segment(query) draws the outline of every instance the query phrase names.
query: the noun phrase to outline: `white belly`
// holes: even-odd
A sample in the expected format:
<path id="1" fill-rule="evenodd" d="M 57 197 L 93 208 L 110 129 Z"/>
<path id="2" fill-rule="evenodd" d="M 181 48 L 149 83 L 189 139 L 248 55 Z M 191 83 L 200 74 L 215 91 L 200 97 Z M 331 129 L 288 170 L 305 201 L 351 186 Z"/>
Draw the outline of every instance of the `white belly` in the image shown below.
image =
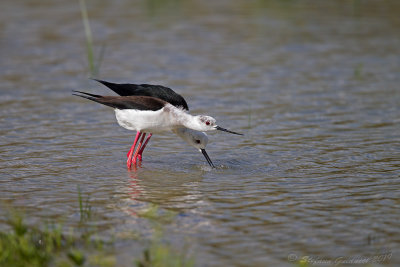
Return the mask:
<path id="1" fill-rule="evenodd" d="M 166 131 L 170 131 L 177 126 L 174 122 L 173 118 L 170 116 L 169 112 L 166 112 L 163 107 L 162 109 L 155 111 L 145 111 L 124 109 L 124 110 L 115 109 L 116 118 L 120 126 L 126 129 L 135 131 L 148 132 L 154 133 Z"/>

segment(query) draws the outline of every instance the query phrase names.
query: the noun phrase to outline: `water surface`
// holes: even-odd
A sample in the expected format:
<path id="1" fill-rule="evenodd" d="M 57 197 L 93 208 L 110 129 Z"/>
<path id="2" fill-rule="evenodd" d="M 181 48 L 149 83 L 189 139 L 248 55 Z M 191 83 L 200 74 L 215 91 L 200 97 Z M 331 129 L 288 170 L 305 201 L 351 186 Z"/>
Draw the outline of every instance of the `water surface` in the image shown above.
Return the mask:
<path id="1" fill-rule="evenodd" d="M 201 154 L 172 134 L 154 135 L 144 154 L 144 162 L 136 169 L 126 170 L 125 159 L 135 134 L 119 127 L 111 109 L 71 96 L 72 89 L 101 94 L 112 94 L 106 88 L 89 79 L 85 47 L 85 37 L 78 4 L 67 1 L 32 1 L 3 1 L 0 5 L 0 75 L 1 79 L 0 104 L 0 214 L 4 217 L 7 206 L 23 209 L 32 223 L 61 218 L 71 225 L 78 224 L 77 187 L 90 196 L 100 233 L 105 237 L 136 230 L 145 236 L 152 234 L 148 221 L 136 214 L 156 203 L 163 210 L 176 212 L 174 220 L 165 226 L 165 239 L 178 248 L 186 247 L 199 266 L 245 266 L 290 265 L 305 256 L 330 260 L 339 258 L 368 257 L 387 252 L 393 253 L 392 259 L 381 264 L 398 265 L 399 238 L 400 98 L 400 35 L 399 2 L 391 1 L 214 1 L 215 3 L 199 1 L 87 1 L 96 53 L 105 46 L 104 58 L 97 77 L 116 82 L 154 83 L 169 86 L 185 97 L 193 114 L 207 114 L 215 117 L 221 126 L 244 133 L 244 137 L 220 133 L 210 133 L 207 150 L 217 169 L 211 170 Z M 129 254 L 140 254 L 137 241 L 116 240 L 119 266 L 130 266 Z"/>

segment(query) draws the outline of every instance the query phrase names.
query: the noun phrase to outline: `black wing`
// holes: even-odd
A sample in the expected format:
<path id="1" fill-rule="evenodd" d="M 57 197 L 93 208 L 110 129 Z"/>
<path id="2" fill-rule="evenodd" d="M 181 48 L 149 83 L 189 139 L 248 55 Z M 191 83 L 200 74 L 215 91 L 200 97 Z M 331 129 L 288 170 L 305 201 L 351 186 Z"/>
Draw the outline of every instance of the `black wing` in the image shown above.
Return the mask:
<path id="1" fill-rule="evenodd" d="M 138 84 L 118 84 L 96 79 L 93 80 L 103 84 L 116 93 L 121 96 L 147 96 L 161 99 L 177 107 L 180 107 L 186 110 L 189 110 L 188 106 L 184 98 L 180 95 L 175 92 L 171 89 L 160 85 Z"/>
<path id="2" fill-rule="evenodd" d="M 159 110 L 164 107 L 167 102 L 157 98 L 145 96 L 102 96 L 78 91 L 74 91 L 74 95 L 91 100 L 98 103 L 118 109 L 125 109 L 146 110 L 150 110 L 154 111 Z"/>

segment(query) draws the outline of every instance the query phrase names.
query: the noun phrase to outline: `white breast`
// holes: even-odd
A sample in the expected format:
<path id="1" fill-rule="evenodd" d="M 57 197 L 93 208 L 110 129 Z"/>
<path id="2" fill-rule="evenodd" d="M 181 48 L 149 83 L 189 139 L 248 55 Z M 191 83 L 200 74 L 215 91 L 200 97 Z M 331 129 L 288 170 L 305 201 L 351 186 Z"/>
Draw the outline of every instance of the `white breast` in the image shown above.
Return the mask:
<path id="1" fill-rule="evenodd" d="M 170 114 L 165 108 L 155 111 L 145 111 L 126 109 L 122 110 L 118 109 L 115 109 L 116 118 L 120 126 L 126 129 L 135 131 L 148 132 L 154 133 L 172 130 L 176 125 L 175 121 Z"/>

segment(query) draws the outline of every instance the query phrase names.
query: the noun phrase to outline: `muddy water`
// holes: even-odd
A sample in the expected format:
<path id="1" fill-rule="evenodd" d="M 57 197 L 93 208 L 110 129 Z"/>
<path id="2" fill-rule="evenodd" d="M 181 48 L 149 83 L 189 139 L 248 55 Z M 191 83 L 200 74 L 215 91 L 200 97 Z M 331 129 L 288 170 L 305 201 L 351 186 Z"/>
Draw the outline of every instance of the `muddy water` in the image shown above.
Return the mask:
<path id="1" fill-rule="evenodd" d="M 166 225 L 165 238 L 178 247 L 185 247 L 200 266 L 240 266 L 289 265 L 303 257 L 328 261 L 393 253 L 391 260 L 382 263 L 398 264 L 399 237 L 400 99 L 400 66 L 399 3 L 395 1 L 298 1 L 237 1 L 206 3 L 202 1 L 87 1 L 96 54 L 104 47 L 104 57 L 96 77 L 116 82 L 154 83 L 170 86 L 185 97 L 193 114 L 207 114 L 216 118 L 221 126 L 244 133 L 245 137 L 210 132 L 207 150 L 218 170 L 211 170 L 202 155 L 172 134 L 154 135 L 144 155 L 144 162 L 136 169 L 126 171 L 125 158 L 135 134 L 117 126 L 112 110 L 70 95 L 73 89 L 111 95 L 107 89 L 89 79 L 84 34 L 78 3 L 67 1 L 3 1 L 0 5 L 0 74 L 1 80 L 0 103 L 0 211 L 4 215 L 8 206 L 23 209 L 32 223 L 60 218 L 72 225 L 78 223 L 77 186 L 90 197 L 100 232 L 105 237 L 130 231 L 138 231 L 146 235 L 151 231 L 146 220 L 137 216 L 137 212 L 157 203 L 161 210 L 176 212 L 174 220 Z M 137 241 L 117 240 L 117 259 L 122 266 L 131 264 L 129 257 Z"/>

